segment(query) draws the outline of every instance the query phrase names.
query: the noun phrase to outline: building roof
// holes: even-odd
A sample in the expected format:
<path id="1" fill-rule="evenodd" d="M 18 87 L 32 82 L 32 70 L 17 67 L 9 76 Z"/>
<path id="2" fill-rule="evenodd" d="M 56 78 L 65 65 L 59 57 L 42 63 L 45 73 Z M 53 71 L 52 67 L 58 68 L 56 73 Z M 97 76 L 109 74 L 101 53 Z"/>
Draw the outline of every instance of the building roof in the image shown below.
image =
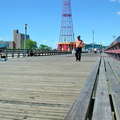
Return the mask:
<path id="1" fill-rule="evenodd" d="M 5 48 L 8 46 L 8 43 L 1 43 L 0 45 L 0 49 Z"/>

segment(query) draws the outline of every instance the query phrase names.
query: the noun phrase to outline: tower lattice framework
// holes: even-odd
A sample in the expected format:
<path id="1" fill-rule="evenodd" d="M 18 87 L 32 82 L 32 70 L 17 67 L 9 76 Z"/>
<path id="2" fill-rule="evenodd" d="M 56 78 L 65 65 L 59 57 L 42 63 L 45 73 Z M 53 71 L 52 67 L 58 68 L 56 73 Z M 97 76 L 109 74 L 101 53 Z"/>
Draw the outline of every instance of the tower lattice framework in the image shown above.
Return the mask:
<path id="1" fill-rule="evenodd" d="M 59 42 L 73 42 L 74 40 L 74 34 L 73 25 L 72 18 L 71 5 L 71 1 L 69 0 L 63 0 L 62 16 L 61 27 L 60 33 Z"/>

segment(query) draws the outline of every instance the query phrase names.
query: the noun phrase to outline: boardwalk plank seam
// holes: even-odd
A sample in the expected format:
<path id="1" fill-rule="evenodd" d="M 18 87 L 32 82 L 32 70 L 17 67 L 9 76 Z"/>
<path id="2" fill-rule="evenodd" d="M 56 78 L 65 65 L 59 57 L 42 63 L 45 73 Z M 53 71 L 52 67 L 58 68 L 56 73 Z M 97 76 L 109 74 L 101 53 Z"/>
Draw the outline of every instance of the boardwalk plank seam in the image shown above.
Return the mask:
<path id="1" fill-rule="evenodd" d="M 104 120 L 111 120 L 115 119 L 116 120 L 120 120 L 120 98 L 120 87 L 119 80 L 118 80 L 120 75 L 119 68 L 111 62 L 110 57 L 106 56 L 106 54 L 104 54 L 100 56 L 100 60 L 98 61 L 99 65 L 96 66 L 99 68 L 95 69 L 97 68 L 94 69 L 91 74 L 92 75 L 94 75 L 94 78 L 92 76 L 89 77 L 87 82 L 76 101 L 74 103 L 70 110 L 65 118 L 65 120 Z M 92 78 L 92 80 L 94 79 L 94 84 L 92 82 L 91 84 L 93 85 L 89 91 L 88 83 L 90 87 L 90 83 L 88 81 L 91 81 Z M 95 74 L 95 70 L 99 72 L 96 72 Z M 93 101 L 92 102 L 92 103 L 89 102 Z M 96 80 L 95 78 L 96 75 Z M 93 94 L 93 98 L 92 96 Z M 87 101 L 86 99 L 87 97 Z"/>
<path id="2" fill-rule="evenodd" d="M 95 66 L 88 79 L 84 87 L 76 101 L 74 103 L 71 109 L 65 118 L 65 120 L 83 120 L 87 118 L 88 111 L 89 111 L 88 109 L 91 103 L 91 100 L 94 86 L 96 79 L 96 75 L 98 71 L 98 68 L 100 67 L 98 67 L 100 63 L 100 58 L 99 58 Z"/>

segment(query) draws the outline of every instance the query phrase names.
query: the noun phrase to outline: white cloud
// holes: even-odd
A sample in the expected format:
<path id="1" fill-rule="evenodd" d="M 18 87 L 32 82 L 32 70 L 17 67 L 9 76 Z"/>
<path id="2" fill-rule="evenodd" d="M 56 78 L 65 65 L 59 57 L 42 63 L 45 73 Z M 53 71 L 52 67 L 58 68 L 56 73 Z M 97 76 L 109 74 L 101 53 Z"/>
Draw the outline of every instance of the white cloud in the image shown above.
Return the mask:
<path id="1" fill-rule="evenodd" d="M 119 15 L 120 15 L 120 11 L 116 13 L 118 14 Z"/>
<path id="2" fill-rule="evenodd" d="M 46 40 L 42 41 L 45 43 L 46 43 Z"/>
<path id="3" fill-rule="evenodd" d="M 114 2 L 119 2 L 120 4 L 120 0 L 108 0 Z M 120 15 L 120 11 L 118 12 L 115 13 L 119 15 Z"/>
<path id="4" fill-rule="evenodd" d="M 117 0 L 111 0 L 109 1 L 115 2 Z"/>
<path id="5" fill-rule="evenodd" d="M 120 2 L 120 0 L 110 0 L 108 1 L 116 2 Z"/>
<path id="6" fill-rule="evenodd" d="M 90 44 L 90 41 L 87 41 L 84 43 L 89 44 Z"/>
<path id="7" fill-rule="evenodd" d="M 7 41 L 8 40 L 8 36 L 4 37 L 6 38 L 1 38 L 0 36 L 0 41 Z"/>
<path id="8" fill-rule="evenodd" d="M 0 40 L 3 40 L 5 38 L 0 38 Z"/>

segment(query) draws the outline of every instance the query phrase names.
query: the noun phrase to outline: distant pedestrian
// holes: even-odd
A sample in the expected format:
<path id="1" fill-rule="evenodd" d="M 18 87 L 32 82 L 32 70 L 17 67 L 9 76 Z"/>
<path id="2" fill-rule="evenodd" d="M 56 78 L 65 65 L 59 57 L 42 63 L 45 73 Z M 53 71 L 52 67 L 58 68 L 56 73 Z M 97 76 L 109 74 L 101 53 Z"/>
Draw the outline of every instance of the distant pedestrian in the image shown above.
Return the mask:
<path id="1" fill-rule="evenodd" d="M 81 60 L 82 46 L 84 43 L 80 38 L 81 38 L 81 36 L 77 36 L 77 40 L 75 40 L 74 45 L 74 46 L 76 53 L 75 52 L 76 61 L 79 60 L 80 61 Z"/>
<path id="2" fill-rule="evenodd" d="M 94 53 L 97 53 L 97 49 L 95 47 L 94 49 Z"/>
<path id="3" fill-rule="evenodd" d="M 30 54 L 31 57 L 34 56 L 33 49 L 32 51 L 31 49 Z"/>

